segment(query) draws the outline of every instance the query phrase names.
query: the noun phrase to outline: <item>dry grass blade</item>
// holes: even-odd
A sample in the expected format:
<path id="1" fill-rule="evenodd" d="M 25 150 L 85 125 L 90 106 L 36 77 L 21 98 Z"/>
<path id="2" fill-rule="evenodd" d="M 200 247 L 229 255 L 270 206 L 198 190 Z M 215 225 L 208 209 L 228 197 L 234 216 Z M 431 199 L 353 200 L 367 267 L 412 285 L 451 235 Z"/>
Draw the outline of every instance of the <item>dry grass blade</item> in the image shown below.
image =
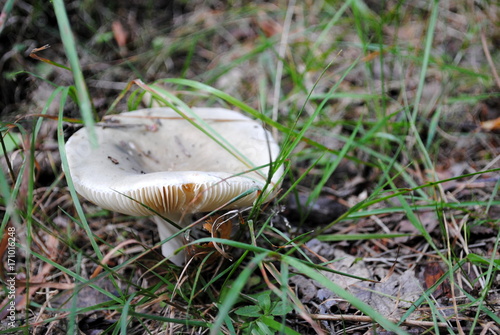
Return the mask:
<path id="1" fill-rule="evenodd" d="M 117 251 L 121 250 L 122 249 L 126 246 L 132 244 L 138 244 L 142 245 L 142 243 L 141 242 L 136 240 L 130 239 L 131 240 L 126 240 L 121 242 L 108 252 L 104 257 L 100 265 L 98 265 L 90 277 L 90 279 L 92 279 L 96 277 L 100 274 L 103 269 L 103 266 L 108 264 L 108 263 L 112 258 L 116 256 Z"/>
<path id="2" fill-rule="evenodd" d="M 500 89 L 500 78 L 496 69 L 495 63 L 494 62 L 491 56 L 491 54 L 489 50 L 488 45 L 484 31 L 481 31 L 480 35 L 481 37 L 481 41 L 485 55 L 486 57 L 494 78 L 498 89 Z"/>
<path id="3" fill-rule="evenodd" d="M 71 71 L 71 69 L 65 66 L 50 60 L 42 57 L 38 55 L 38 52 L 48 49 L 51 46 L 48 44 L 45 45 L 34 49 L 30 52 L 29 57 L 46 63 L 51 65 L 55 66 Z"/>

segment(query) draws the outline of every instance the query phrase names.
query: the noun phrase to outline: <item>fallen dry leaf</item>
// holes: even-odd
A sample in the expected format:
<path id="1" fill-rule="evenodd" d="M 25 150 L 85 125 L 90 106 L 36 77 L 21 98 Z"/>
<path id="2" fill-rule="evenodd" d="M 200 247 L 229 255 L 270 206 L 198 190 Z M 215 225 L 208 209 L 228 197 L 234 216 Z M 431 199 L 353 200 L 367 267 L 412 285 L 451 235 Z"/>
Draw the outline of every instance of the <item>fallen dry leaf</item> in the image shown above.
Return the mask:
<path id="1" fill-rule="evenodd" d="M 45 263 L 42 268 L 36 275 L 30 277 L 30 281 L 28 282 L 24 281 L 17 277 L 15 279 L 15 309 L 19 311 L 25 309 L 28 301 L 35 293 L 40 288 L 45 287 L 49 287 L 63 289 L 73 288 L 73 283 L 54 283 L 46 282 L 45 279 L 51 272 L 53 268 L 53 265 L 49 263 Z M 57 261 L 57 253 L 59 242 L 57 238 L 48 234 L 45 244 L 46 249 L 50 251 L 48 256 L 54 261 Z M 0 314 L 0 319 L 4 318 L 8 315 L 9 311 L 4 307 L 11 303 L 12 294 L 9 294 L 0 305 L 0 310 L 3 310 Z M 28 293 L 24 288 L 28 286 L 29 288 Z"/>
<path id="2" fill-rule="evenodd" d="M 124 48 L 127 42 L 128 35 L 125 29 L 121 23 L 120 21 L 114 21 L 112 24 L 112 29 L 113 35 L 120 49 Z"/>
<path id="3" fill-rule="evenodd" d="M 219 215 L 215 215 L 210 217 L 204 222 L 203 227 L 206 231 L 210 232 L 212 238 L 231 239 L 231 235 L 233 227 L 233 222 L 234 216 Z M 231 259 L 231 256 L 226 251 L 224 246 L 211 242 L 200 245 L 191 245 L 187 247 L 187 254 L 191 257 L 201 259 L 206 255 L 214 251 L 216 251 L 207 261 L 208 264 L 213 263 L 214 261 L 222 256 L 227 259 Z"/>
<path id="4" fill-rule="evenodd" d="M 2 11 L 0 14 L 0 27 L 4 28 L 2 27 L 4 26 L 7 16 L 6 12 Z"/>
<path id="5" fill-rule="evenodd" d="M 500 130 L 500 117 L 495 119 L 482 122 L 481 123 L 481 128 L 488 131 L 496 130 Z"/>
<path id="6" fill-rule="evenodd" d="M 279 23 L 268 16 L 262 13 L 261 14 L 256 21 L 257 24 L 267 37 L 271 37 L 282 32 L 283 28 L 282 27 Z"/>
<path id="7" fill-rule="evenodd" d="M 423 272 L 426 288 L 431 288 L 445 273 L 441 267 L 438 262 L 433 262 L 428 264 L 424 268 L 424 274 Z M 434 296 L 437 297 L 447 296 L 447 297 L 451 298 L 451 293 L 449 281 L 447 279 L 442 283 L 440 284 L 434 292 Z"/>
<path id="8" fill-rule="evenodd" d="M 140 242 L 134 239 L 130 239 L 120 243 L 106 254 L 101 263 L 99 266 L 97 266 L 90 278 L 91 279 L 95 278 L 101 272 L 103 268 L 103 265 L 107 265 L 107 264 L 112 257 L 114 257 L 116 252 L 126 246 L 135 243 L 140 244 Z"/>
<path id="9" fill-rule="evenodd" d="M 0 259 L 4 259 L 5 254 L 7 250 L 9 240 L 9 236 L 8 232 L 11 227 L 9 223 L 4 229 L 4 232 L 2 238 L 0 242 Z M 5 272 L 4 263 L 0 261 L 0 278 L 5 278 Z"/>
<path id="10" fill-rule="evenodd" d="M 339 249 L 334 249 L 334 259 L 339 260 L 328 264 L 335 269 L 346 274 L 369 279 L 365 281 L 335 273 L 323 272 L 326 277 L 364 302 L 386 317 L 392 317 L 397 318 L 404 314 L 411 304 L 419 298 L 424 290 L 413 270 L 407 270 L 401 274 L 396 273 L 390 269 L 377 269 L 377 276 L 385 279 L 380 282 L 374 282 L 375 273 L 369 264 L 358 258 L 348 254 Z M 308 302 L 312 300 L 317 304 L 320 314 L 330 314 L 332 306 L 345 311 L 350 307 L 333 292 L 313 280 L 300 276 L 294 276 L 291 280 L 302 297 L 302 301 Z M 324 248 L 328 248 L 328 244 L 317 241 Z M 418 312 L 411 317 L 418 317 Z"/>

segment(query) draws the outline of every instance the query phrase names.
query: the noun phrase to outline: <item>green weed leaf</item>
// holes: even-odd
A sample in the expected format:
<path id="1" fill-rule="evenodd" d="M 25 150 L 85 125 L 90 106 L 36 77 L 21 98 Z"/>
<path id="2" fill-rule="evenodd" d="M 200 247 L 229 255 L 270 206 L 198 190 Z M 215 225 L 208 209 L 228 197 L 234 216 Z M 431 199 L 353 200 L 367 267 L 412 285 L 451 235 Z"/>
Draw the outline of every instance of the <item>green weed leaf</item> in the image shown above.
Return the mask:
<path id="1" fill-rule="evenodd" d="M 272 310 L 270 314 L 274 316 L 283 316 L 289 313 L 293 310 L 293 306 L 283 301 L 279 301 L 274 307 Z"/>
<path id="2" fill-rule="evenodd" d="M 260 307 L 255 305 L 251 305 L 247 306 L 244 306 L 240 308 L 238 308 L 235 312 L 235 314 L 246 317 L 253 317 L 257 318 L 261 316 L 262 316 L 262 311 Z"/>
<path id="3" fill-rule="evenodd" d="M 265 315 L 269 314 L 271 307 L 271 300 L 270 296 L 271 292 L 270 291 L 266 291 L 259 294 L 259 296 L 257 298 L 259 306 L 264 312 Z"/>

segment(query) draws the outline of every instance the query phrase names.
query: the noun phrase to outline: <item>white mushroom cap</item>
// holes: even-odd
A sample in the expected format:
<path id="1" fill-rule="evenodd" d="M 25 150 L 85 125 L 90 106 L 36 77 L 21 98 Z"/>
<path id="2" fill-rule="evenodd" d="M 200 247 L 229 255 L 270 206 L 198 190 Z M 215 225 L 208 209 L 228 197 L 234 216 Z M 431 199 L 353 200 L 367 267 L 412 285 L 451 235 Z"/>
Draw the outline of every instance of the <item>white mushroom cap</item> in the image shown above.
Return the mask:
<path id="1" fill-rule="evenodd" d="M 263 189 L 268 200 L 280 181 L 282 169 L 278 169 L 272 176 L 270 186 L 267 183 L 271 160 L 276 160 L 280 149 L 269 133 L 257 122 L 237 112 L 219 108 L 193 108 L 186 112 L 188 120 L 169 108 L 151 108 L 109 116 L 96 129 L 98 147 L 92 148 L 86 129 L 78 130 L 67 142 L 66 149 L 69 168 L 76 191 L 85 198 L 103 208 L 134 216 L 154 214 L 149 209 L 183 226 L 188 223 L 192 213 L 213 211 L 219 208 L 230 209 L 251 206 Z M 156 218 L 162 240 L 179 231 L 169 223 Z M 168 258 L 183 242 L 181 237 L 163 244 L 162 252 Z M 178 264 L 182 263 L 183 255 L 171 259 Z M 231 200 L 245 193 L 249 193 L 235 201 Z"/>

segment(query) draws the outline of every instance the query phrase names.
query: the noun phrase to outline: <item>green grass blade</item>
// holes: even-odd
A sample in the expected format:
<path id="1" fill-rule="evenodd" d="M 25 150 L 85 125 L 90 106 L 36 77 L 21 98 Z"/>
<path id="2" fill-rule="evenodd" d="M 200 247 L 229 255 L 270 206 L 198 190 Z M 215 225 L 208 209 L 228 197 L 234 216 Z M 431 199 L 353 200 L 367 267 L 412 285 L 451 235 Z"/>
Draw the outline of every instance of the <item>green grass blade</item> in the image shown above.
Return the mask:
<path id="1" fill-rule="evenodd" d="M 425 87 L 426 81 L 425 81 L 431 53 L 433 46 L 434 35 L 439 13 L 439 0 L 433 0 L 431 14 L 429 19 L 429 23 L 427 29 L 427 33 L 425 41 L 424 51 L 421 68 L 420 76 L 414 103 L 413 104 L 413 110 L 411 116 L 412 124 L 415 124 L 420 106 L 420 103 L 424 87 Z"/>
<path id="2" fill-rule="evenodd" d="M 68 321 L 68 334 L 73 334 L 77 332 L 78 326 L 76 319 L 77 321 L 78 310 L 77 306 L 78 302 L 78 289 L 77 289 L 72 292 L 72 294 L 71 303 L 69 312 Z M 79 253 L 77 255 L 76 268 L 78 272 L 81 268 L 82 255 L 83 254 Z"/>
<path id="3" fill-rule="evenodd" d="M 7 0 L 4 5 L 0 14 L 0 34 L 1 34 L 4 28 L 8 18 L 12 10 L 15 0 Z"/>
<path id="4" fill-rule="evenodd" d="M 65 103 L 67 96 L 69 92 L 69 88 L 62 89 L 61 96 L 58 124 L 57 127 L 57 134 L 59 150 L 61 157 L 61 163 L 64 171 L 66 171 L 66 179 L 70 193 L 74 202 L 74 205 L 77 212 L 81 221 L 81 224 L 87 235 L 94 251 L 98 259 L 102 260 L 103 256 L 96 242 L 92 232 L 88 223 L 84 212 L 79 201 L 70 173 L 65 147 L 63 126 L 62 122 Z"/>
<path id="5" fill-rule="evenodd" d="M 80 65 L 74 37 L 73 33 L 71 29 L 67 14 L 62 0 L 53 0 L 54 11 L 56 16 L 60 32 L 60 34 L 70 65 L 74 78 L 78 100 L 78 104 L 80 108 L 81 115 L 90 135 L 89 137 L 93 146 L 97 146 L 97 140 L 95 134 L 95 122 L 93 116 L 92 105 Z"/>

